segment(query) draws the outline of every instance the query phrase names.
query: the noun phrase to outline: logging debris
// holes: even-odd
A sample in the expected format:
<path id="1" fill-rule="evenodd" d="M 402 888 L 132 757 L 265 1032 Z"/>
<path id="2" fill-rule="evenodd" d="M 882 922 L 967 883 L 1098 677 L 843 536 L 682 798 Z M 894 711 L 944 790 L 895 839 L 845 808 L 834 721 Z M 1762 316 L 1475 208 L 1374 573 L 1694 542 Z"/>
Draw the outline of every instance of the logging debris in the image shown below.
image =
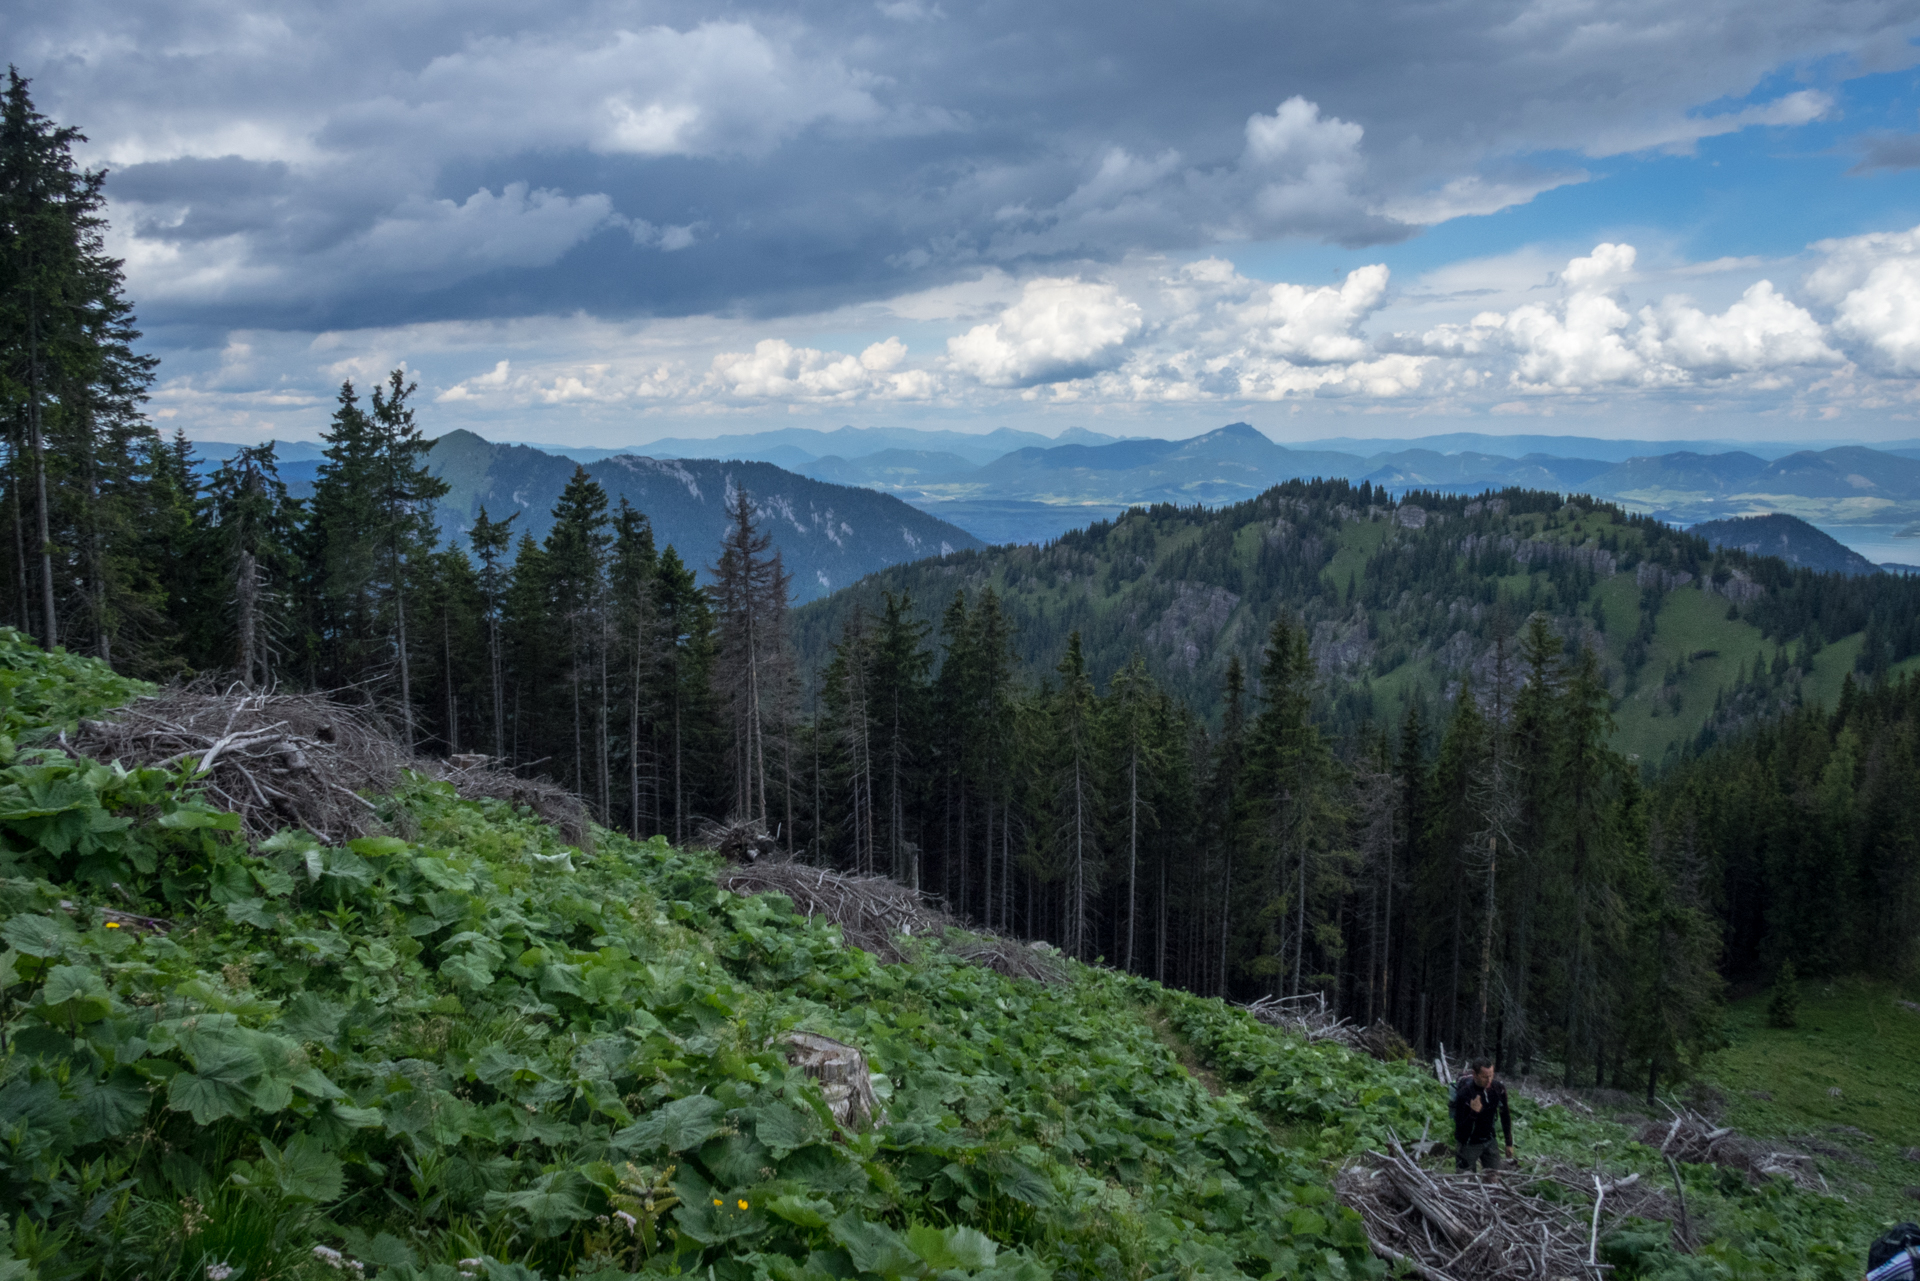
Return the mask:
<path id="1" fill-rule="evenodd" d="M 282 694 L 196 682 L 135 700 L 103 719 L 83 720 L 60 744 L 85 757 L 137 767 L 190 767 L 208 801 L 239 816 L 246 835 L 257 842 L 286 827 L 299 827 L 335 845 L 382 830 L 374 803 L 366 795 L 394 791 L 406 770 L 449 782 L 466 799 L 495 798 L 526 807 L 559 829 L 566 842 L 590 849 L 590 820 L 584 804 L 563 789 L 545 780 L 523 778 L 465 755 L 459 764 L 418 755 L 398 741 L 372 708 L 348 706 L 321 694 Z"/>
<path id="2" fill-rule="evenodd" d="M 1373 1152 L 1337 1173 L 1334 1186 L 1341 1201 L 1362 1216 L 1373 1251 L 1392 1266 L 1402 1264 L 1425 1281 L 1552 1281 L 1559 1278 L 1603 1278 L 1610 1269 L 1597 1258 L 1598 1238 L 1623 1218 L 1661 1207 L 1646 1194 L 1637 1174 L 1609 1182 L 1594 1175 L 1590 1184 L 1575 1183 L 1570 1171 L 1554 1178 L 1594 1198 L 1592 1209 L 1531 1194 L 1520 1185 L 1529 1175 L 1442 1174 L 1424 1170 L 1396 1140 L 1390 1153 Z"/>
<path id="3" fill-rule="evenodd" d="M 1751 1183 L 1760 1184 L 1772 1177 L 1784 1176 L 1804 1190 L 1829 1190 L 1810 1154 L 1787 1150 L 1740 1135 L 1729 1127 L 1719 1127 L 1690 1109 L 1675 1112 L 1670 1122 L 1653 1121 L 1642 1127 L 1635 1136 L 1637 1141 L 1658 1150 L 1661 1154 L 1689 1164 L 1711 1164 L 1744 1172 Z"/>
<path id="4" fill-rule="evenodd" d="M 700 845 L 713 850 L 729 863 L 752 864 L 775 859 L 778 853 L 777 841 L 757 819 L 733 819 L 723 822 L 706 822 L 697 830 L 696 839 Z"/>
<path id="5" fill-rule="evenodd" d="M 1053 983 L 1065 981 L 1066 969 L 1055 950 L 961 927 L 953 917 L 926 902 L 919 893 L 886 877 L 852 875 L 797 863 L 761 861 L 724 864 L 716 878 L 720 887 L 739 894 L 778 893 L 788 898 L 803 916 L 824 918 L 840 926 L 844 941 L 892 964 L 907 960 L 912 939 L 936 939 L 961 960 L 1010 977 Z"/>
<path id="6" fill-rule="evenodd" d="M 1332 1041 L 1384 1061 L 1402 1060 L 1412 1057 L 1411 1045 L 1383 1018 L 1364 1028 L 1330 1010 L 1325 992 L 1316 991 L 1288 997 L 1266 996 L 1241 1007 L 1261 1022 L 1303 1035 L 1309 1041 Z"/>

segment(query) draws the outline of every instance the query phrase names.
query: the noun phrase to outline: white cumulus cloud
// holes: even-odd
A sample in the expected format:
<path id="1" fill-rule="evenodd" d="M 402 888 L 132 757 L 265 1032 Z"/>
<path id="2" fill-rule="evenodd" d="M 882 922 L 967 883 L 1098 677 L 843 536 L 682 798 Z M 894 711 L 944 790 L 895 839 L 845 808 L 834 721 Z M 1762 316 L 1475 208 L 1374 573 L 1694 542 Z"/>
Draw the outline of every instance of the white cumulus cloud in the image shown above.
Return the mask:
<path id="1" fill-rule="evenodd" d="M 1823 328 L 1810 312 L 1779 293 L 1770 281 L 1757 281 L 1723 312 L 1710 314 L 1682 295 L 1669 295 L 1637 312 L 1630 310 L 1624 288 L 1634 280 L 1638 254 L 1633 245 L 1602 243 L 1588 255 L 1570 260 L 1558 276 L 1561 296 L 1549 303 L 1526 303 L 1507 312 L 1485 311 L 1466 323 L 1437 326 L 1418 337 L 1398 336 L 1395 347 L 1449 357 L 1506 359 L 1509 384 L 1529 390 L 1585 391 L 1601 388 L 1651 388 L 1680 386 L 1742 374 L 1770 374 L 1799 367 L 1839 364 L 1843 357 L 1828 344 Z"/>
<path id="2" fill-rule="evenodd" d="M 1882 373 L 1906 377 L 1920 375 L 1920 226 L 1907 231 L 1866 235 L 1818 242 L 1814 248 L 1823 258 L 1807 278 L 1808 291 L 1834 308 L 1833 330 L 1851 347 L 1862 363 Z"/>
<path id="3" fill-rule="evenodd" d="M 1038 278 L 1025 284 L 1021 298 L 994 320 L 948 340 L 948 364 L 988 386 L 1012 387 L 1084 376 L 1114 363 L 1122 346 L 1140 330 L 1142 322 L 1138 305 L 1121 295 L 1114 285 L 1066 278 Z"/>

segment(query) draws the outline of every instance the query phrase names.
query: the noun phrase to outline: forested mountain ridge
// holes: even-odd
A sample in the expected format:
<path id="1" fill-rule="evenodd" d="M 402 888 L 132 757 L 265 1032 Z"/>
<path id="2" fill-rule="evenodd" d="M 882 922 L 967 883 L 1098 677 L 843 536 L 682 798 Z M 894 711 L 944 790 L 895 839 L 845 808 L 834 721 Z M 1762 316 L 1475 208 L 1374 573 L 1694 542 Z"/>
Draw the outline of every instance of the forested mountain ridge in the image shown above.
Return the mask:
<path id="1" fill-rule="evenodd" d="M 649 515 L 657 541 L 687 549 L 715 546 L 726 529 L 734 491 L 745 490 L 782 555 L 799 601 L 815 599 L 876 569 L 899 562 L 981 547 L 979 538 L 883 493 L 810 479 L 767 462 L 705 459 L 655 459 L 622 453 L 583 465 L 615 506 L 623 499 Z M 462 543 L 483 507 L 494 520 L 518 514 L 515 528 L 543 540 L 554 524 L 553 507 L 579 463 L 526 446 L 496 444 L 464 430 L 441 435 L 426 454 L 427 467 L 450 488 L 434 507 L 443 538 Z M 704 570 L 705 562 L 690 550 L 696 568 Z"/>
<path id="2" fill-rule="evenodd" d="M 1714 551 L 1705 541 L 1614 507 L 1518 489 L 1483 498 L 1414 493 L 1397 502 L 1367 483 L 1295 481 L 1225 509 L 1155 506 L 1077 531 L 1046 547 L 1002 547 L 884 571 L 795 614 L 803 670 L 820 657 L 853 605 L 873 610 L 888 592 L 910 596 L 930 618 L 957 591 L 996 591 L 1022 659 L 1045 670 L 1057 662 L 1070 632 L 1079 632 L 1089 669 L 1104 677 L 1140 654 L 1169 692 L 1213 716 L 1230 660 L 1252 671 L 1272 620 L 1285 612 L 1306 625 L 1331 724 L 1344 731 L 1367 719 L 1396 721 L 1412 704 L 1444 702 L 1466 681 L 1485 695 L 1495 684 L 1499 635 L 1543 610 L 1569 649 L 1590 643 L 1602 657 L 1621 749 L 1650 762 L 1666 759 L 1766 707 L 1790 706 L 1800 697 L 1831 704 L 1847 672 L 1883 672 L 1920 654 L 1920 584 L 1884 575 L 1854 583 L 1824 578 L 1736 550 Z"/>
<path id="3" fill-rule="evenodd" d="M 1695 525 L 1688 531 L 1717 547 L 1737 548 L 1754 555 L 1776 556 L 1791 566 L 1852 575 L 1878 573 L 1882 568 L 1819 529 L 1794 516 L 1776 513 L 1767 515 L 1732 518 Z"/>

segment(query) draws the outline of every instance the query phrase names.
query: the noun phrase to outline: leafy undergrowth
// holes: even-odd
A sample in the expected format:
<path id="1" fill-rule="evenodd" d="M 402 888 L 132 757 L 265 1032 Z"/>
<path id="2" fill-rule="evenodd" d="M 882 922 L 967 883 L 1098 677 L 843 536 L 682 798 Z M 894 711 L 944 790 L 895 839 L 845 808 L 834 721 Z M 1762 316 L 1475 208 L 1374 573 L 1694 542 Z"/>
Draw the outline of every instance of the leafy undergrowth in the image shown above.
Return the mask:
<path id="1" fill-rule="evenodd" d="M 1832 1185 L 1882 1218 L 1913 1218 L 1920 1213 L 1920 1164 L 1907 1155 L 1920 1153 L 1920 1011 L 1904 1005 L 1920 992 L 1857 978 L 1804 982 L 1797 1028 L 1783 1029 L 1767 1026 L 1765 991 L 1731 1004 L 1725 1024 L 1729 1045 L 1710 1059 L 1707 1074 L 1726 1096 L 1728 1121 L 1744 1132 L 1782 1136 L 1826 1155 L 1821 1167 Z"/>
<path id="2" fill-rule="evenodd" d="M 115 674 L 105 664 L 61 650 L 44 651 L 12 627 L 0 627 L 0 734 L 12 740 L 71 729 L 79 719 L 122 704 L 151 686 Z"/>
<path id="3" fill-rule="evenodd" d="M 1445 1087 L 1418 1063 L 1382 1063 L 1329 1042 L 1314 1043 L 1264 1024 L 1221 1001 L 1152 988 L 1171 1025 L 1231 1089 L 1240 1091 L 1261 1114 L 1293 1133 L 1316 1133 L 1315 1156 L 1337 1163 L 1390 1142 L 1417 1139 L 1430 1124 L 1434 1136 L 1450 1138 Z M 1868 1244 L 1894 1215 L 1886 1206 L 1870 1200 L 1805 1193 L 1783 1179 L 1752 1187 L 1742 1174 L 1718 1166 L 1681 1165 L 1691 1218 L 1708 1239 L 1699 1253 L 1688 1257 L 1672 1250 L 1667 1224 L 1630 1222 L 1601 1243 L 1615 1277 L 1697 1281 L 1713 1278 L 1794 1278 L 1798 1281 L 1839 1281 L 1861 1275 Z M 1557 1105 L 1542 1106 L 1515 1094 L 1512 1100 L 1516 1145 L 1524 1163 L 1541 1170 L 1550 1162 L 1605 1171 L 1608 1178 L 1636 1173 L 1669 1188 L 1672 1175 L 1655 1150 L 1632 1140 L 1633 1127 Z M 1535 1189 L 1563 1200 L 1567 1194 L 1550 1182 Z M 1911 1057 L 1898 1071 L 1911 1074 Z"/>
<path id="4" fill-rule="evenodd" d="M 1283 1148 L 1242 1098 L 1214 1098 L 1185 1072 L 1139 1012 L 1135 982 L 1075 966 L 1071 983 L 1050 989 L 959 963 L 931 942 L 913 962 L 883 966 L 773 895 L 747 900 L 715 889 L 708 857 L 600 832 L 594 856 L 562 845 L 549 827 L 499 801 L 461 802 L 447 784 L 416 779 L 380 803 L 389 835 L 330 849 L 291 831 L 250 852 L 227 817 L 195 801 L 179 771 L 124 771 L 0 744 L 0 1147 L 1 1278 L 227 1281 L 378 1276 L 398 1281 L 685 1275 L 719 1278 L 1363 1277 L 1380 1274 L 1355 1217 L 1333 1202 L 1318 1165 Z M 873 1063 L 887 1119 L 865 1133 L 840 1130 L 813 1083 L 786 1064 L 780 1037 L 801 1027 L 856 1043 Z M 34 706 L 82 715 L 99 673 L 54 658 Z"/>

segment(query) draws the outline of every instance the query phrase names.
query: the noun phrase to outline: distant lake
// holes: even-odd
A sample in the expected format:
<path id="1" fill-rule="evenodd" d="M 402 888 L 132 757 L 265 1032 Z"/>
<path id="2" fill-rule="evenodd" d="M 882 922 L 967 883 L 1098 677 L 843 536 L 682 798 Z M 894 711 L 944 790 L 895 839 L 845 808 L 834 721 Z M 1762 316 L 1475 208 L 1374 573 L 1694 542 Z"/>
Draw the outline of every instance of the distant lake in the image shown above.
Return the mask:
<path id="1" fill-rule="evenodd" d="M 1815 524 L 1819 529 L 1876 564 L 1894 562 L 1920 567 L 1920 537 L 1899 537 L 1899 531 L 1907 525 L 1839 525 Z"/>

